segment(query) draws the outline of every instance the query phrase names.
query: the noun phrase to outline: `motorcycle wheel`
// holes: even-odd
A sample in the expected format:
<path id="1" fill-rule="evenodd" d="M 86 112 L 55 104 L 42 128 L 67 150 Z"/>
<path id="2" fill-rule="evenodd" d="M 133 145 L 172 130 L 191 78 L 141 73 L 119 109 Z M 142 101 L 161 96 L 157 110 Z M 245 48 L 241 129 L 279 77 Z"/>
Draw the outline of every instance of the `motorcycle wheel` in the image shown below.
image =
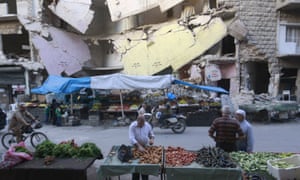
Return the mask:
<path id="1" fill-rule="evenodd" d="M 173 127 L 172 130 L 174 133 L 179 134 L 183 133 L 185 131 L 186 127 L 186 125 L 185 120 L 180 118 L 180 120 L 179 118 L 177 124 L 176 122 L 176 127 Z"/>

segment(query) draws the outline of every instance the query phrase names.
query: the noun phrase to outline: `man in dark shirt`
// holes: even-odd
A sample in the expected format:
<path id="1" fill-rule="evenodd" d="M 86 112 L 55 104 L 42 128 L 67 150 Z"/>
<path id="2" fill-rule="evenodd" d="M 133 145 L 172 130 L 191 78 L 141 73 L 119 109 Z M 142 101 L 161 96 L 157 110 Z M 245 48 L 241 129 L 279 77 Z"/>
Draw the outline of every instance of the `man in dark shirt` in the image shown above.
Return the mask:
<path id="1" fill-rule="evenodd" d="M 222 108 L 222 117 L 216 118 L 213 122 L 208 132 L 210 137 L 213 138 L 216 143 L 216 147 L 217 147 L 221 148 L 227 152 L 237 151 L 236 142 L 239 139 L 245 138 L 242 130 L 240 127 L 239 122 L 235 119 L 231 117 L 230 107 L 229 106 L 225 106 L 223 107 Z"/>

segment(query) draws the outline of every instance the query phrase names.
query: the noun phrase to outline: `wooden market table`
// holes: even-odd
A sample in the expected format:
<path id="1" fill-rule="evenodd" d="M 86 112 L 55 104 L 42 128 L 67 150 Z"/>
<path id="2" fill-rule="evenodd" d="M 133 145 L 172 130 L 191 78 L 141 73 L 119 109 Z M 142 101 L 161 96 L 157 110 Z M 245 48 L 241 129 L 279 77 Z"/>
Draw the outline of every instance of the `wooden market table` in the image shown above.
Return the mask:
<path id="1" fill-rule="evenodd" d="M 107 179 L 114 176 L 118 176 L 127 174 L 138 173 L 149 175 L 157 176 L 161 175 L 162 168 L 162 164 L 140 164 L 138 159 L 134 160 L 133 159 L 131 163 L 125 163 L 120 161 L 117 156 L 118 152 L 118 150 L 120 146 L 113 146 L 110 151 L 109 155 L 105 158 L 103 163 L 100 166 L 97 171 L 98 176 L 99 180 Z"/>
<path id="2" fill-rule="evenodd" d="M 87 169 L 92 165 L 96 158 L 85 158 L 81 159 L 77 158 L 71 158 L 61 159 L 57 158 L 49 165 L 44 165 L 44 159 L 35 159 L 21 163 L 10 169 L 0 169 L 0 179 L 7 180 L 87 180 Z"/>

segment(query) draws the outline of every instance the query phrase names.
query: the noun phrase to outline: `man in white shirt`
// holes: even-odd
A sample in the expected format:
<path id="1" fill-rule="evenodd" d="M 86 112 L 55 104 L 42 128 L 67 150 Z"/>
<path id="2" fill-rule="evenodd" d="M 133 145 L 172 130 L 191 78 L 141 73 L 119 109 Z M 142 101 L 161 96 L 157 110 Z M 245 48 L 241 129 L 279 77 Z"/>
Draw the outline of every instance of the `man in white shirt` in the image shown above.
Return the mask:
<path id="1" fill-rule="evenodd" d="M 244 151 L 249 153 L 253 152 L 254 141 L 253 130 L 252 126 L 246 119 L 246 113 L 244 110 L 240 109 L 238 109 L 235 114 L 236 118 L 239 122 L 242 130 L 245 135 L 245 138 L 243 139 L 238 140 L 237 145 L 239 151 Z"/>
<path id="2" fill-rule="evenodd" d="M 146 146 L 148 145 L 152 145 L 154 142 L 154 134 L 151 126 L 145 119 L 143 115 L 139 115 L 137 118 L 137 120 L 131 123 L 129 127 L 129 137 L 130 143 L 134 146 L 140 151 L 144 151 Z M 139 180 L 140 173 L 133 173 L 132 178 L 132 180 Z M 148 175 L 140 175 L 142 176 L 142 180 L 148 180 Z"/>

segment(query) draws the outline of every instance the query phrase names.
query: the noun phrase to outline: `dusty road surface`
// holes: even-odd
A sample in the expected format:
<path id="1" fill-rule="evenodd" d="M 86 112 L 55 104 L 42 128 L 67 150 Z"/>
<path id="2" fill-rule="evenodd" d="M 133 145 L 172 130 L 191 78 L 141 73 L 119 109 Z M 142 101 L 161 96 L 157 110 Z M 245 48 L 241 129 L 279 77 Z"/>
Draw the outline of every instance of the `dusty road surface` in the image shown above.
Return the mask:
<path id="1" fill-rule="evenodd" d="M 76 143 L 81 144 L 85 142 L 94 142 L 100 147 L 105 158 L 113 145 L 129 144 L 128 135 L 128 127 L 121 127 L 99 126 L 96 127 L 79 125 L 81 126 L 58 127 L 50 125 L 45 125 L 39 130 L 47 134 L 50 140 L 56 143 L 63 141 L 74 139 Z M 300 152 L 300 145 L 299 141 L 300 133 L 300 120 L 294 120 L 290 122 L 265 124 L 253 124 L 254 129 L 255 143 L 254 150 L 260 152 Z M 156 136 L 155 141 L 155 145 L 172 146 L 180 146 L 190 150 L 197 150 L 205 146 L 213 146 L 214 142 L 208 137 L 207 132 L 209 127 L 187 127 L 186 131 L 182 134 L 175 134 L 170 130 L 163 130 L 158 128 L 154 128 L 154 132 Z M 96 171 L 104 160 L 96 160 L 92 166 L 88 169 L 88 180 L 96 180 L 97 178 Z M 131 179 L 131 175 L 124 175 L 120 177 L 123 180 Z M 149 180 L 157 180 L 161 177 L 150 176 Z M 5 151 L 1 145 L 0 148 L 0 153 Z M 7 130 L 5 129 L 0 132 L 0 136 Z M 116 176 L 111 179 L 118 179 Z"/>

